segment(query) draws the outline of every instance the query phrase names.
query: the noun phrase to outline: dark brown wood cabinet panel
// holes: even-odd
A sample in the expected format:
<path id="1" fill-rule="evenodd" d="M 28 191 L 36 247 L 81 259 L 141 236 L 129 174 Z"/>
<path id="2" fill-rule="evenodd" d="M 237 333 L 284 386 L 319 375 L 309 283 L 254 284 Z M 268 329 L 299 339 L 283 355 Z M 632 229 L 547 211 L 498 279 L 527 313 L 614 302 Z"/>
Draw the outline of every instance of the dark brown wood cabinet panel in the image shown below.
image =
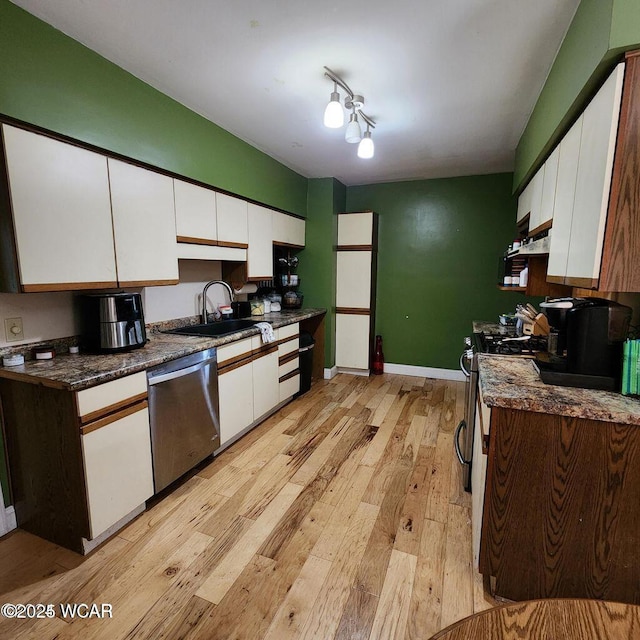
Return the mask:
<path id="1" fill-rule="evenodd" d="M 60 390 L 8 380 L 0 380 L 0 390 L 14 504 L 18 525 L 24 530 L 81 553 L 81 538 L 90 536 L 79 426 L 74 394 Z"/>
<path id="2" fill-rule="evenodd" d="M 530 412 L 493 408 L 481 551 L 481 567 L 484 573 L 495 576 L 495 594 L 514 600 L 556 597 L 593 598 L 640 604 L 640 427 Z"/>

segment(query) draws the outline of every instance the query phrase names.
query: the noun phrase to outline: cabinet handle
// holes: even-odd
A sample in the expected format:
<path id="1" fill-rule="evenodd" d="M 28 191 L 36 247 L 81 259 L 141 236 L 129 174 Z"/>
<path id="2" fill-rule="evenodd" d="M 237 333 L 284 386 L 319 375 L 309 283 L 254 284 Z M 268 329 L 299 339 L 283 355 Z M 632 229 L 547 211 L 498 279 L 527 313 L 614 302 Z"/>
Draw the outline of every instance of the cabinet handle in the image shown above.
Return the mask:
<path id="1" fill-rule="evenodd" d="M 456 454 L 461 464 L 465 465 L 469 465 L 471 462 L 471 460 L 465 460 L 459 441 L 460 435 L 462 432 L 462 430 L 467 428 L 466 421 L 462 419 L 456 429 L 454 437 L 454 445 Z"/>
<path id="2" fill-rule="evenodd" d="M 80 430 L 82 435 L 85 435 L 135 413 L 148 408 L 148 401 L 145 399 L 106 416 L 84 425 L 82 425 Z"/>

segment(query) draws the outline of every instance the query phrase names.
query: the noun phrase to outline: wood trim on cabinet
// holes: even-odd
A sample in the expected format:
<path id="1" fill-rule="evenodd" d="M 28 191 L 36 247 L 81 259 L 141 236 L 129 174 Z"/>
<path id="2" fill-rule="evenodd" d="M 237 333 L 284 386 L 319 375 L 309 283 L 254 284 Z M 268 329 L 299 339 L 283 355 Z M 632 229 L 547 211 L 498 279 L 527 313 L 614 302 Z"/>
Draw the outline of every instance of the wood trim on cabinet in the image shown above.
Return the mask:
<path id="1" fill-rule="evenodd" d="M 247 277 L 247 282 L 252 282 L 269 281 L 273 280 L 273 275 L 262 275 L 264 276 L 259 276 Z"/>
<path id="2" fill-rule="evenodd" d="M 367 308 L 362 308 L 340 307 L 336 307 L 336 314 L 355 315 L 371 315 L 371 309 Z"/>
<path id="3" fill-rule="evenodd" d="M 588 289 L 596 289 L 598 286 L 599 280 L 597 279 L 577 277 L 564 277 L 564 284 L 573 287 Z"/>
<path id="4" fill-rule="evenodd" d="M 552 220 L 547 220 L 549 221 L 544 222 L 537 227 L 531 230 L 529 230 L 528 235 L 531 236 L 536 235 L 552 228 Z"/>
<path id="5" fill-rule="evenodd" d="M 218 246 L 218 240 L 205 239 L 196 237 L 180 236 L 176 237 L 178 243 L 195 244 L 199 245 L 214 246 Z"/>
<path id="6" fill-rule="evenodd" d="M 299 339 L 299 334 L 295 334 L 293 335 L 279 340 L 274 343 L 275 344 L 279 346 L 288 342 L 293 341 Z"/>
<path id="7" fill-rule="evenodd" d="M 300 372 L 299 368 L 290 372 L 279 378 L 279 383 L 282 383 L 300 374 Z"/>
<path id="8" fill-rule="evenodd" d="M 130 397 L 97 410 L 80 416 L 80 422 L 84 425 L 107 415 L 118 411 L 126 407 L 137 403 L 146 400 L 148 396 L 146 391 Z"/>
<path id="9" fill-rule="evenodd" d="M 261 346 L 263 347 L 246 352 L 228 360 L 221 364 L 218 364 L 218 376 L 226 373 L 267 355 L 277 352 L 278 346 L 276 342 L 274 342 Z"/>
<path id="10" fill-rule="evenodd" d="M 128 406 L 120 410 L 105 416 L 81 427 L 81 434 L 86 435 L 101 428 L 137 412 L 148 408 L 148 402 L 146 399 Z"/>
<path id="11" fill-rule="evenodd" d="M 279 357 L 279 366 L 281 366 L 299 357 L 299 353 L 298 351 L 294 351 Z"/>
<path id="12" fill-rule="evenodd" d="M 361 251 L 365 252 L 368 251 L 372 252 L 375 251 L 373 245 L 336 245 L 336 251 Z"/>
<path id="13" fill-rule="evenodd" d="M 639 51 L 626 56 L 626 61 L 612 177 L 604 239 L 599 284 L 598 288 L 603 291 L 632 292 L 640 292 L 640 262 L 637 258 L 640 251 L 640 193 L 637 187 L 640 168 L 640 64 Z"/>
<path id="14" fill-rule="evenodd" d="M 51 292 L 81 290 L 86 290 L 104 288 L 118 288 L 118 282 L 114 281 L 107 281 L 105 282 L 92 282 L 70 283 L 54 283 L 21 285 L 21 288 L 24 293 Z"/>
<path id="15" fill-rule="evenodd" d="M 221 247 L 232 248 L 244 249 L 248 249 L 248 243 L 235 242 L 218 240 L 217 245 Z"/>
<path id="16" fill-rule="evenodd" d="M 302 245 L 290 243 L 279 241 L 274 240 L 273 245 L 287 248 L 302 249 L 304 248 L 304 245 Z"/>
<path id="17" fill-rule="evenodd" d="M 546 280 L 548 282 L 554 284 L 562 285 L 565 284 L 565 278 L 562 276 L 551 276 L 547 275 Z"/>
<path id="18" fill-rule="evenodd" d="M 479 418 L 481 437 L 481 448 L 483 455 L 488 455 L 489 447 L 489 434 L 485 428 L 482 409 L 482 402 L 479 393 L 476 398 L 477 405 L 476 410 L 478 412 Z"/>
<path id="19" fill-rule="evenodd" d="M 164 280 L 153 280 L 131 281 L 119 281 L 118 284 L 119 287 L 138 287 L 155 286 L 172 285 L 179 284 L 179 279 L 166 279 Z"/>

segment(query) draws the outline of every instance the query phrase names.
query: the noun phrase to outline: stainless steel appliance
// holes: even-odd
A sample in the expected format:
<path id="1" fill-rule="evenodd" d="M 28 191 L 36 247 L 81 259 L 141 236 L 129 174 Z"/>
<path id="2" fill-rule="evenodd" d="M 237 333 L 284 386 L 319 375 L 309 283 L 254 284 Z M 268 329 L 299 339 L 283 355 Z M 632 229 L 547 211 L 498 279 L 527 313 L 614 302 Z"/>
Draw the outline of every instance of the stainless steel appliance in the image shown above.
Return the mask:
<path id="1" fill-rule="evenodd" d="M 497 357 L 510 356 L 532 358 L 538 353 L 547 350 L 547 336 L 517 336 L 513 326 L 502 326 L 496 325 L 494 330 L 489 329 L 473 333 L 471 337 L 466 337 L 464 344 L 465 348 L 460 358 L 460 367 L 466 379 L 465 396 L 465 412 L 464 417 L 457 426 L 454 437 L 454 447 L 459 461 L 463 466 L 463 486 L 466 491 L 472 491 L 471 482 L 471 473 L 475 417 L 477 408 L 478 378 L 478 354 L 482 353 Z"/>
<path id="2" fill-rule="evenodd" d="M 464 417 L 457 426 L 454 436 L 455 451 L 459 461 L 463 466 L 463 486 L 466 491 L 471 491 L 471 471 L 473 444 L 473 437 L 477 395 L 478 376 L 477 345 L 474 349 L 472 338 L 466 337 L 464 350 L 460 357 L 460 368 L 466 378 L 465 395 L 465 412 Z M 474 334 L 474 338 L 476 338 L 478 334 Z"/>
<path id="3" fill-rule="evenodd" d="M 627 338 L 632 312 L 631 308 L 609 300 L 597 298 L 567 298 L 542 304 L 550 324 L 558 331 L 558 348 L 556 353 L 539 354 L 535 360 L 543 382 L 558 385 L 615 391 L 619 390 L 622 365 L 622 355 L 623 341 Z M 566 353 L 560 348 L 566 345 Z"/>
<path id="4" fill-rule="evenodd" d="M 96 352 L 118 352 L 143 347 L 147 342 L 141 296 L 136 293 L 111 293 L 109 294 L 96 294 L 80 296 L 83 346 L 89 351 Z"/>
<path id="5" fill-rule="evenodd" d="M 173 360 L 149 369 L 147 374 L 154 482 L 155 493 L 159 492 L 214 452 L 220 446 L 219 427 L 219 411 L 216 348 L 207 350 Z"/>

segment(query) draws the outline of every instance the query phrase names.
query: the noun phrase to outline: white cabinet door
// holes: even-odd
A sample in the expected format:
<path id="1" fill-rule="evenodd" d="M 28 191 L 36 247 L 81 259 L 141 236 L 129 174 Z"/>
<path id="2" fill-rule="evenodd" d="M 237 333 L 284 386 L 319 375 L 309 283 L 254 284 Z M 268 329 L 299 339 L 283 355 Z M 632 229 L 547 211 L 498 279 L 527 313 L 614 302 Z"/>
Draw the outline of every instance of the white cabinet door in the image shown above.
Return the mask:
<path id="1" fill-rule="evenodd" d="M 337 272 L 336 306 L 369 309 L 371 301 L 371 273 L 372 251 L 337 251 Z"/>
<path id="2" fill-rule="evenodd" d="M 536 227 L 553 219 L 553 214 L 555 198 L 558 169 L 558 165 L 560 150 L 560 144 L 554 150 L 545 163 L 544 168 L 544 174 L 539 213 Z M 530 225 L 529 230 L 535 228 Z"/>
<path id="3" fill-rule="evenodd" d="M 272 211 L 261 206 L 248 203 L 248 221 L 249 243 L 247 255 L 247 277 L 251 280 L 265 280 L 273 278 L 273 258 Z"/>
<path id="4" fill-rule="evenodd" d="M 2 125 L 17 248 L 21 284 L 24 291 L 34 291 L 112 287 L 117 284 L 107 166 L 106 158 L 95 153 L 33 133 L 9 126 Z"/>
<path id="5" fill-rule="evenodd" d="M 88 433 L 82 436 L 82 444 L 90 522 L 91 538 L 95 538 L 146 501 L 153 493 L 153 481 L 148 408 L 142 409 Z"/>
<path id="6" fill-rule="evenodd" d="M 553 214 L 553 226 L 551 235 L 547 276 L 557 280 L 564 279 L 566 274 L 575 192 L 583 117 L 581 116 L 576 122 L 562 140 L 559 146 L 558 166 Z"/>
<path id="7" fill-rule="evenodd" d="M 220 374 L 218 378 L 220 423 L 220 433 L 221 445 L 224 445 L 231 440 L 239 433 L 249 426 L 254 421 L 253 394 L 253 371 L 252 362 Z"/>
<path id="8" fill-rule="evenodd" d="M 531 231 L 537 228 L 541 223 L 541 208 L 545 169 L 545 164 L 536 172 L 529 185 L 531 190 L 530 216 L 528 228 Z"/>
<path id="9" fill-rule="evenodd" d="M 599 277 L 601 259 L 618 125 L 624 70 L 624 63 L 620 63 L 584 111 L 579 160 L 566 274 L 568 278 L 582 278 L 596 281 Z"/>
<path id="10" fill-rule="evenodd" d="M 174 179 L 175 214 L 176 218 L 176 232 L 179 242 L 193 242 L 197 244 L 214 244 L 217 239 L 216 204 L 216 193 L 212 190 L 179 180 Z"/>
<path id="11" fill-rule="evenodd" d="M 112 203 L 113 227 L 115 240 L 118 280 L 121 286 L 138 286 L 146 284 L 174 284 L 178 282 L 178 269 L 173 184 L 172 178 L 110 158 L 108 161 Z"/>
<path id="12" fill-rule="evenodd" d="M 482 440 L 484 432 L 488 433 L 490 416 L 490 408 L 479 402 L 482 409 L 476 405 L 473 445 L 471 474 L 472 506 L 472 537 L 473 563 L 475 568 L 479 569 L 479 563 L 481 536 L 487 465 L 487 454 L 483 453 Z"/>
<path id="13" fill-rule="evenodd" d="M 257 420 L 272 410 L 279 402 L 279 359 L 277 350 L 272 353 L 258 358 L 253 361 L 253 412 L 254 420 Z"/>
<path id="14" fill-rule="evenodd" d="M 338 218 L 338 245 L 347 246 L 351 245 L 370 246 L 373 242 L 373 212 L 340 214 Z"/>
<path id="15" fill-rule="evenodd" d="M 337 313 L 336 318 L 336 366 L 341 368 L 368 370 L 370 354 L 370 315 L 354 315 Z"/>
<path id="16" fill-rule="evenodd" d="M 216 192 L 217 223 L 218 243 L 223 246 L 227 246 L 246 249 L 248 245 L 248 202 L 237 198 Z"/>
<path id="17" fill-rule="evenodd" d="M 532 187 L 530 182 L 522 192 L 518 198 L 517 217 L 516 219 L 517 223 L 524 219 L 526 215 L 530 213 L 531 209 L 531 201 Z"/>
<path id="18" fill-rule="evenodd" d="M 299 247 L 305 246 L 305 221 L 280 212 L 272 211 L 273 242 L 288 246 L 289 245 Z"/>

